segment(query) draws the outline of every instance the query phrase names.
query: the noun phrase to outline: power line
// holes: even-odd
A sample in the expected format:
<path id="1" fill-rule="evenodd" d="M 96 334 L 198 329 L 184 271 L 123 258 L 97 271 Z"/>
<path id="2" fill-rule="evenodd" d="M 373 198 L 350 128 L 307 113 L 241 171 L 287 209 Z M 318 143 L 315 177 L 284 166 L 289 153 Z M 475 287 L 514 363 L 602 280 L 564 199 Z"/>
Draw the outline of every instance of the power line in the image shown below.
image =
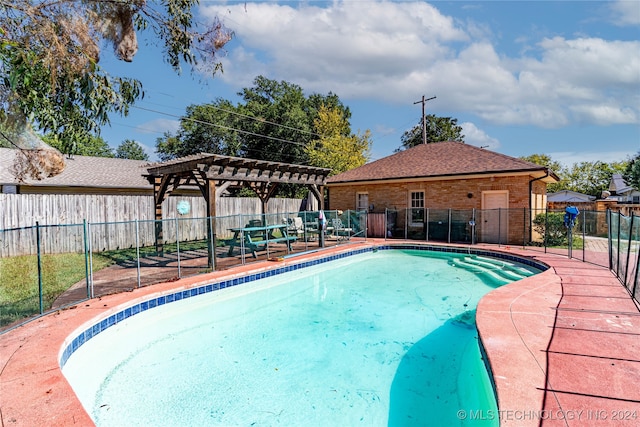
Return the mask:
<path id="1" fill-rule="evenodd" d="M 280 127 L 290 130 L 296 131 L 319 137 L 323 137 L 315 132 L 292 127 L 263 119 L 258 118 L 243 114 L 230 110 L 229 110 L 206 103 L 207 107 L 215 109 L 226 113 L 235 115 L 252 120 L 257 122 L 269 124 Z M 163 95 L 168 96 L 175 98 L 171 95 L 160 92 L 157 92 Z M 149 103 L 151 104 L 166 107 L 166 106 L 159 104 Z"/>
<path id="2" fill-rule="evenodd" d="M 181 117 L 177 115 L 138 106 L 132 106 L 135 108 L 146 111 L 171 117 L 176 118 L 183 120 L 187 120 L 195 123 L 213 126 L 228 130 L 242 133 L 253 136 L 259 137 L 276 141 L 281 142 L 288 143 L 305 147 L 306 145 L 305 143 L 297 142 L 260 134 L 230 127 L 214 123 L 204 121 L 188 117 Z"/>

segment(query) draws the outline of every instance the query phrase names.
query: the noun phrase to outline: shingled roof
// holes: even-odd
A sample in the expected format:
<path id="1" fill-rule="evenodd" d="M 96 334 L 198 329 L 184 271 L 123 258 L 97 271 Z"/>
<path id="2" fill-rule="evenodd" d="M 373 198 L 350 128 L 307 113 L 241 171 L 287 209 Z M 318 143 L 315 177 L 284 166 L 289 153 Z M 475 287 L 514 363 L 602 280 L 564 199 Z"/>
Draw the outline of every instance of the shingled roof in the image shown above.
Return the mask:
<path id="1" fill-rule="evenodd" d="M 371 181 L 463 176 L 483 174 L 514 173 L 530 173 L 536 175 L 544 176 L 547 171 L 546 167 L 464 143 L 451 141 L 436 143 L 422 144 L 331 177 L 327 179 L 327 185 L 332 184 Z M 550 172 L 552 179 L 558 180 L 556 175 Z"/>
<path id="2" fill-rule="evenodd" d="M 86 156 L 75 156 L 71 158 L 65 158 L 65 169 L 58 175 L 38 181 L 29 179 L 22 183 L 18 181 L 11 171 L 17 149 L 0 148 L 0 184 L 12 184 L 16 185 L 24 184 L 32 186 L 56 186 L 110 188 L 124 188 L 149 190 L 153 188 L 143 176 L 147 172 L 143 166 L 150 164 L 146 161 Z"/>

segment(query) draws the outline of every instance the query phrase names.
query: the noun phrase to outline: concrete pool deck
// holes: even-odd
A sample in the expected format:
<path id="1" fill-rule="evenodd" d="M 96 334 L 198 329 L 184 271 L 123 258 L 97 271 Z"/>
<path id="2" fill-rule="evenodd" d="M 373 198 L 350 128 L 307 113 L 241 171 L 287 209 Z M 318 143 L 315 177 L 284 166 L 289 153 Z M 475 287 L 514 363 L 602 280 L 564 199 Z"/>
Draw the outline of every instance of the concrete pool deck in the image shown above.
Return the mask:
<path id="1" fill-rule="evenodd" d="M 497 389 L 499 409 L 497 414 L 481 412 L 479 408 L 461 408 L 458 417 L 480 421 L 498 418 L 505 426 L 640 426 L 640 312 L 624 288 L 608 269 L 562 256 L 514 248 L 475 244 L 474 248 L 494 250 L 532 258 L 551 266 L 546 272 L 499 288 L 484 297 L 478 306 L 477 324 Z M 167 293 L 253 272 L 377 244 L 391 245 L 401 242 L 370 239 L 366 242 L 351 244 L 286 259 L 282 262 L 261 262 L 134 290 L 84 302 L 32 321 L 0 336 L 0 419 L 2 427 L 44 425 L 51 426 L 94 425 L 60 370 L 59 359 L 63 343 L 97 317 L 106 317 L 122 307 L 158 294 Z"/>

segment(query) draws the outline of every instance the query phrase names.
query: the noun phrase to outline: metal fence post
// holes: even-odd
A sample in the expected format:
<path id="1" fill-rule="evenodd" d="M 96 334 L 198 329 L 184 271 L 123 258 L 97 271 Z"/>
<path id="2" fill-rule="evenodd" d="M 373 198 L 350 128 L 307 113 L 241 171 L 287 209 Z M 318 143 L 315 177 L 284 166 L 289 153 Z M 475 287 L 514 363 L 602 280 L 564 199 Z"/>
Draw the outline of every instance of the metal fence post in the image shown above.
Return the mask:
<path id="1" fill-rule="evenodd" d="M 617 234 L 617 245 L 616 254 L 617 252 L 616 261 L 616 277 L 620 278 L 619 277 L 620 265 L 620 249 L 621 227 L 621 215 L 619 212 L 617 216 L 618 221 Z"/>
<path id="2" fill-rule="evenodd" d="M 405 222 L 404 233 L 404 237 L 405 241 L 407 239 L 408 229 L 408 225 L 409 209 L 405 209 Z"/>
<path id="3" fill-rule="evenodd" d="M 476 222 L 476 209 L 474 208 L 472 208 L 472 216 L 471 225 L 471 244 L 473 245 L 475 244 L 476 236 L 475 238 Z"/>
<path id="4" fill-rule="evenodd" d="M 140 260 L 140 256 L 139 233 L 139 221 L 137 218 L 135 221 L 135 236 L 136 254 L 137 276 L 137 287 L 140 288 L 141 286 L 141 281 Z"/>
<path id="5" fill-rule="evenodd" d="M 85 266 L 85 280 L 86 286 L 87 298 L 90 298 L 90 294 L 89 285 L 90 281 L 89 280 L 90 273 L 89 272 L 89 251 L 88 242 L 87 227 L 87 223 L 86 219 L 83 219 L 83 230 L 84 244 Z"/>
<path id="6" fill-rule="evenodd" d="M 629 288 L 627 285 L 628 272 L 629 266 L 632 243 L 633 227 L 635 215 L 631 215 L 631 219 L 629 227 L 629 236 L 627 250 L 627 256 L 624 281 L 624 283 L 628 290 Z"/>
<path id="7" fill-rule="evenodd" d="M 586 259 L 586 213 L 584 210 L 582 213 L 583 218 L 582 223 L 582 235 L 583 253 L 583 257 L 582 261 L 584 262 Z"/>
<path id="8" fill-rule="evenodd" d="M 429 241 L 429 208 L 426 208 L 425 211 L 425 222 L 426 226 L 425 235 L 425 240 L 428 241 Z"/>
<path id="9" fill-rule="evenodd" d="M 215 233 L 215 227 L 214 218 L 215 217 L 211 216 L 207 218 L 208 222 L 208 234 L 209 248 L 208 265 L 212 271 L 216 271 L 216 262 L 217 264 L 216 255 L 216 239 L 217 233 Z"/>
<path id="10" fill-rule="evenodd" d="M 178 228 L 179 228 L 178 218 L 174 216 L 175 228 L 176 246 L 177 258 L 178 278 L 181 278 L 181 270 L 180 259 L 179 238 L 179 232 Z"/>
<path id="11" fill-rule="evenodd" d="M 640 241 L 638 244 L 638 252 L 636 256 L 636 265 L 634 281 L 632 293 L 632 296 L 638 301 L 639 298 L 637 297 L 636 293 L 639 280 L 640 262 Z"/>
<path id="12" fill-rule="evenodd" d="M 40 230 L 39 221 L 36 221 L 36 237 L 37 259 L 38 281 L 39 307 L 39 311 L 42 315 L 44 311 L 43 296 L 43 289 L 42 270 L 41 249 L 41 245 Z"/>
<path id="13" fill-rule="evenodd" d="M 609 266 L 609 270 L 612 270 L 612 261 L 613 253 L 612 246 L 611 217 L 612 214 L 610 209 L 607 209 L 606 214 L 607 229 L 608 249 Z"/>
<path id="14" fill-rule="evenodd" d="M 543 237 L 544 253 L 547 253 L 548 232 L 548 209 L 545 209 L 545 231 Z"/>
<path id="15" fill-rule="evenodd" d="M 389 227 L 388 226 L 388 211 L 389 209 L 385 207 L 385 211 L 384 228 L 384 237 L 385 241 L 387 240 Z"/>
<path id="16" fill-rule="evenodd" d="M 87 223 L 88 237 L 89 261 L 89 298 L 94 298 L 93 277 L 93 266 L 92 233 L 91 223 Z"/>
<path id="17" fill-rule="evenodd" d="M 503 208 L 498 208 L 498 245 L 501 246 L 501 237 L 502 239 L 501 232 L 501 209 Z"/>

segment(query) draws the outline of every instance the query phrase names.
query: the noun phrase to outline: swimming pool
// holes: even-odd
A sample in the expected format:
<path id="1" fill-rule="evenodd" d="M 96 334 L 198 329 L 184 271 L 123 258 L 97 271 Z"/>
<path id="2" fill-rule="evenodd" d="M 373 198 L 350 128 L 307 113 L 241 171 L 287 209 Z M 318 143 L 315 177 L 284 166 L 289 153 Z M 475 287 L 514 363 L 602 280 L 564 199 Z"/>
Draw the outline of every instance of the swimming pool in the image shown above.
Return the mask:
<path id="1" fill-rule="evenodd" d="M 314 261 L 304 268 L 291 267 L 287 274 L 262 273 L 238 287 L 242 279 L 217 285 L 223 289 L 207 293 L 206 287 L 165 296 L 126 309 L 86 329 L 65 347 L 61 359 L 63 371 L 87 410 L 98 426 L 117 425 L 422 425 L 437 418 L 442 425 L 464 425 L 456 416 L 459 409 L 496 409 L 489 378 L 481 359 L 473 319 L 474 309 L 481 296 L 506 281 L 497 273 L 532 275 L 536 269 L 504 259 L 496 261 L 482 256 L 411 250 L 362 251 L 356 255 L 346 254 L 330 264 Z"/>

